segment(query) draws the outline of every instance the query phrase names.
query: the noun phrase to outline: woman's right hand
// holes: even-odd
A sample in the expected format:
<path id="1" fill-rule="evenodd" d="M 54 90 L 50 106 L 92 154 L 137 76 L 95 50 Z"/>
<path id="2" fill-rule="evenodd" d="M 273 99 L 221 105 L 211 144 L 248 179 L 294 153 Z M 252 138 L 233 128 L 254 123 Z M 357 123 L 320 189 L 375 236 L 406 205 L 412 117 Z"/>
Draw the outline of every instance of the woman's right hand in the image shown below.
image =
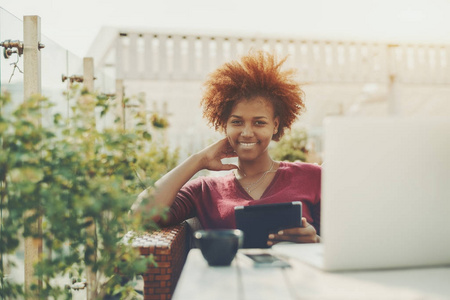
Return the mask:
<path id="1" fill-rule="evenodd" d="M 202 162 L 203 168 L 213 171 L 220 171 L 236 169 L 238 168 L 235 164 L 223 164 L 221 160 L 225 158 L 237 157 L 236 153 L 229 143 L 226 137 L 222 139 L 207 147 L 198 153 L 202 158 Z"/>

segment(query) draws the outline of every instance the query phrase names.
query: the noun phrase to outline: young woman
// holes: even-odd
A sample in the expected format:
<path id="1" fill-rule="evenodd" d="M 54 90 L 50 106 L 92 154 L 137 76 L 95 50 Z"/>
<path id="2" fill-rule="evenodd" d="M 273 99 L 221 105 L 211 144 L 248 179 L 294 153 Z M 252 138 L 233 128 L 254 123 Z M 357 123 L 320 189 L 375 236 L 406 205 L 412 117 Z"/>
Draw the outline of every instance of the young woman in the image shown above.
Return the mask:
<path id="1" fill-rule="evenodd" d="M 285 60 L 278 62 L 274 56 L 264 52 L 254 52 L 236 61 L 226 63 L 211 74 L 205 84 L 205 91 L 201 102 L 204 116 L 215 129 L 224 133 L 225 137 L 190 157 L 156 182 L 154 189 L 144 191 L 139 198 L 150 197 L 149 205 L 140 209 L 147 209 L 151 207 L 169 207 L 167 219 L 156 220 L 162 225 L 176 224 L 196 215 L 204 229 L 235 228 L 234 211 L 235 206 L 301 201 L 303 208 L 302 227 L 283 230 L 269 236 L 269 245 L 281 241 L 289 241 L 303 243 L 320 242 L 320 166 L 298 162 L 276 162 L 269 156 L 268 148 L 271 141 L 278 141 L 290 127 L 304 108 L 303 91 L 293 77 L 295 72 L 280 70 Z M 205 176 L 190 180 L 197 172 L 204 169 L 215 171 L 231 170 L 227 175 L 220 177 Z M 238 157 L 238 165 L 222 163 L 223 158 Z"/>

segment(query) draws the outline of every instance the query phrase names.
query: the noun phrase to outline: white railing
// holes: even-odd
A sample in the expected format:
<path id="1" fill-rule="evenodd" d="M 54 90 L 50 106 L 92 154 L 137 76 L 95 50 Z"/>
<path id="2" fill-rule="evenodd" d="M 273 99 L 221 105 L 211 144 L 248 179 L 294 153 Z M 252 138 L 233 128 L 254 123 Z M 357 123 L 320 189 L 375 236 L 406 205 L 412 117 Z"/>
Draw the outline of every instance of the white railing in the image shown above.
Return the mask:
<path id="1" fill-rule="evenodd" d="M 222 63 L 245 53 L 251 49 L 261 49 L 275 52 L 282 56 L 288 55 L 287 66 L 298 68 L 298 76 L 303 82 L 318 83 L 346 83 L 365 82 L 388 83 L 390 75 L 395 75 L 398 83 L 444 84 L 450 83 L 450 45 L 440 44 L 402 44 L 394 45 L 385 43 L 305 40 L 216 36 L 206 36 L 131 32 L 122 32 L 117 36 L 114 46 L 109 49 L 115 48 L 116 77 L 127 79 L 180 79 L 203 80 L 208 73 Z"/>

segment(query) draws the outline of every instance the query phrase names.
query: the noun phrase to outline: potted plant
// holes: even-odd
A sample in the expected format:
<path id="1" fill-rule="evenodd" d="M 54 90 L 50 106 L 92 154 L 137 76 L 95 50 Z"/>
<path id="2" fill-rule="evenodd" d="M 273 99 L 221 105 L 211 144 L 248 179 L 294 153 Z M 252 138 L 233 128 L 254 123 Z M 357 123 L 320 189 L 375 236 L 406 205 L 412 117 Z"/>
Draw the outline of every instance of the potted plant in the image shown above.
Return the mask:
<path id="1" fill-rule="evenodd" d="M 17 249 L 21 236 L 42 239 L 44 251 L 34 268 L 35 274 L 40 284 L 33 284 L 25 296 L 31 299 L 71 298 L 64 288 L 54 278 L 85 278 L 87 271 L 95 274 L 94 283 L 90 282 L 90 298 L 103 298 L 105 294 L 116 295 L 130 295 L 133 291 L 132 283 L 123 280 L 143 272 L 153 262 L 152 257 L 143 257 L 129 244 L 119 242 L 130 229 L 136 232 L 156 229 L 156 225 L 150 221 L 155 211 L 150 211 L 147 215 L 131 219 L 128 212 L 138 193 L 153 183 L 160 175 L 175 166 L 178 153 L 169 151 L 168 147 L 152 140 L 151 123 L 143 111 L 136 114 L 137 125 L 130 131 L 116 125 L 98 131 L 95 121 L 94 110 L 101 119 L 111 113 L 114 101 L 105 96 L 98 95 L 75 88 L 71 93 L 74 104 L 71 108 L 71 117 L 65 118 L 60 114 L 50 114 L 52 105 L 49 100 L 38 96 L 30 98 L 13 110 L 7 93 L 0 96 L 0 171 L 2 224 L 0 241 L 1 261 L 1 299 L 13 299 L 26 294 L 23 286 L 5 279 L 7 264 L 6 256 Z M 40 228 L 34 226 L 38 220 L 42 220 Z"/>

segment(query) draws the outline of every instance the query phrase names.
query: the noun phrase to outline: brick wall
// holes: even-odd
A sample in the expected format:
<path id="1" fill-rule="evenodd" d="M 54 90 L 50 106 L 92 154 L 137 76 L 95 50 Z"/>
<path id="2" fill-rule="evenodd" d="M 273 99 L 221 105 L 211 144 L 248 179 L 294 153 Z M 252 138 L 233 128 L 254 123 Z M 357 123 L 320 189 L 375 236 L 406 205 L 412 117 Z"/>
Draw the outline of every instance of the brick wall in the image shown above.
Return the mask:
<path id="1" fill-rule="evenodd" d="M 189 250 L 188 241 L 188 226 L 184 221 L 181 225 L 163 228 L 150 234 L 145 235 L 141 237 L 141 245 L 139 249 L 142 255 L 153 255 L 158 267 L 150 266 L 145 274 L 143 274 L 144 282 L 144 300 L 166 300 L 171 299 Z"/>

